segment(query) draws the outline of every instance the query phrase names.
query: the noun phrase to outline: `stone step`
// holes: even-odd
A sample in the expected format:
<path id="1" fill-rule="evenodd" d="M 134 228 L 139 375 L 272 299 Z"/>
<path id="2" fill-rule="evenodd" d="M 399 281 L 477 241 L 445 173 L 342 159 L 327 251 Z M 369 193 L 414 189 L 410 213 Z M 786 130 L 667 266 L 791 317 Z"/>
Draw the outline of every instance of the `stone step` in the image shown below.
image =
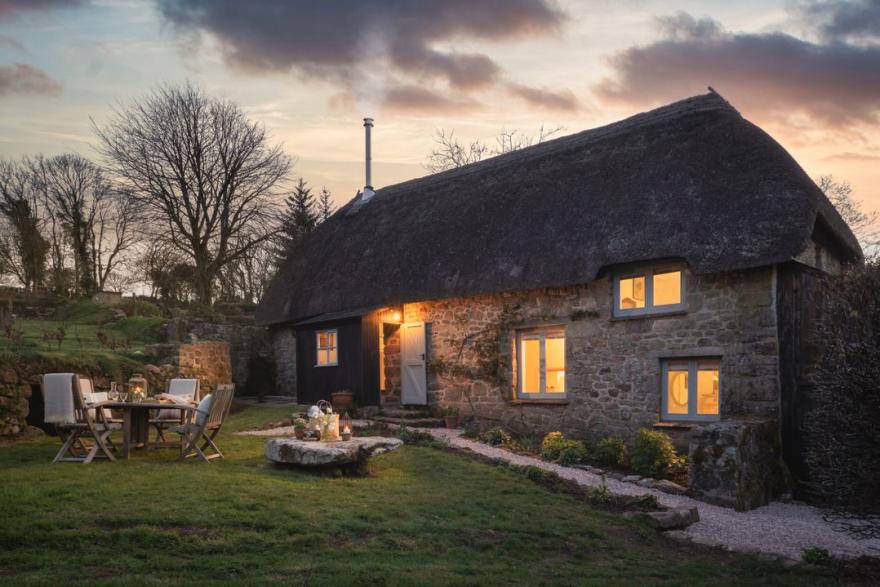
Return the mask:
<path id="1" fill-rule="evenodd" d="M 372 417 L 372 421 L 388 424 L 394 424 L 400 426 L 424 428 L 439 428 L 444 426 L 444 422 L 442 418 L 424 417 L 415 417 L 401 418 L 384 415 Z"/>
<path id="2" fill-rule="evenodd" d="M 412 407 L 387 407 L 382 409 L 382 416 L 396 418 L 431 418 L 433 416 L 427 408 L 418 406 Z"/>

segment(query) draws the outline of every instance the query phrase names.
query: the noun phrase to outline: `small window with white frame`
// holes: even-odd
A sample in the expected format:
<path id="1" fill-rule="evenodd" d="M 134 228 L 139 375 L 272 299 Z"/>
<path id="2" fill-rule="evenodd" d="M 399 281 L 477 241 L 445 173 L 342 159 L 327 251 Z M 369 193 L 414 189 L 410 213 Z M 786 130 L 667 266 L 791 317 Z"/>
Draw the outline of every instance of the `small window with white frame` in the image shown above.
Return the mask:
<path id="1" fill-rule="evenodd" d="M 562 326 L 524 329 L 517 332 L 517 390 L 519 399 L 564 399 L 566 392 L 565 377 L 565 332 Z"/>
<path id="2" fill-rule="evenodd" d="M 680 265 L 641 268 L 637 270 L 616 273 L 613 283 L 613 315 L 619 317 L 667 313 L 685 310 L 684 295 L 685 290 L 684 271 Z"/>
<path id="3" fill-rule="evenodd" d="M 337 349 L 338 334 L 336 329 L 330 330 L 322 330 L 316 332 L 317 350 L 317 359 L 316 366 L 334 366 L 338 365 L 338 347 Z"/>
<path id="4" fill-rule="evenodd" d="M 662 380 L 661 421 L 713 421 L 719 419 L 720 393 L 720 358 L 694 358 L 692 359 L 667 359 L 662 361 Z"/>

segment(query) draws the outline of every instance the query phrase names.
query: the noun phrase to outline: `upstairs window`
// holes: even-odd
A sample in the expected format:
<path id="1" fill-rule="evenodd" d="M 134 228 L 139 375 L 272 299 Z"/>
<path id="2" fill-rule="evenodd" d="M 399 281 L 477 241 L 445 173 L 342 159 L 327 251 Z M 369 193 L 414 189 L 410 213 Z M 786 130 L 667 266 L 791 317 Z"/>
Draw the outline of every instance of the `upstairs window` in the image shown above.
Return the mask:
<path id="1" fill-rule="evenodd" d="M 618 274 L 614 280 L 614 316 L 632 316 L 680 311 L 684 309 L 684 273 L 680 267 L 668 267 L 664 268 L 650 268 Z"/>
<path id="2" fill-rule="evenodd" d="M 523 399 L 561 399 L 565 397 L 565 340 L 564 327 L 556 327 L 522 330 L 517 333 L 518 385 L 518 396 Z"/>
<path id="3" fill-rule="evenodd" d="M 720 359 L 714 358 L 699 359 L 664 360 L 662 364 L 663 384 L 661 404 L 661 419 L 665 421 L 688 420 L 719 420 L 720 380 Z"/>
<path id="4" fill-rule="evenodd" d="M 331 330 L 322 330 L 316 332 L 317 345 L 317 366 L 338 366 L 337 329 Z"/>

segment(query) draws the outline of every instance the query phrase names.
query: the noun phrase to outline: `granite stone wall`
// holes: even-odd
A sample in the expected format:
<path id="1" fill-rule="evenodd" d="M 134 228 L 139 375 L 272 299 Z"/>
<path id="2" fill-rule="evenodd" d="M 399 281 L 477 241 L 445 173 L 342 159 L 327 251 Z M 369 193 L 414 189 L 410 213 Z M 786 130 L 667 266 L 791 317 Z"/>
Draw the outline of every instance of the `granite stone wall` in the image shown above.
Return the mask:
<path id="1" fill-rule="evenodd" d="M 686 310 L 676 315 L 613 319 L 611 279 L 604 276 L 587 285 L 405 304 L 404 321 L 425 321 L 428 340 L 428 402 L 439 406 L 456 405 L 463 416 L 474 415 L 488 423 L 500 423 L 512 429 L 541 434 L 554 430 L 591 441 L 612 433 L 631 438 L 639 428 L 658 425 L 661 389 L 661 358 L 721 357 L 721 418 L 749 415 L 776 418 L 779 404 L 778 351 L 774 297 L 774 268 L 709 275 L 686 274 Z M 515 338 L 518 327 L 562 324 L 566 335 L 566 400 L 553 403 L 521 402 L 515 398 Z"/>
<path id="2" fill-rule="evenodd" d="M 181 377 L 191 377 L 200 379 L 200 389 L 203 394 L 207 389 L 212 389 L 218 384 L 223 384 L 232 382 L 232 372 L 229 349 L 229 343 L 212 340 L 211 342 L 202 342 L 180 345 L 179 353 L 178 371 Z"/>
<path id="3" fill-rule="evenodd" d="M 0 382 L 0 437 L 7 436 L 16 436 L 23 432 L 27 427 L 26 419 L 29 413 L 29 399 L 32 393 L 31 386 L 25 382 L 19 382 L 16 377 L 11 381 L 5 380 Z"/>
<path id="4" fill-rule="evenodd" d="M 782 458 L 778 425 L 774 420 L 734 420 L 719 422 L 697 428 L 692 432 L 689 453 L 689 488 L 705 500 L 744 511 L 765 505 L 785 490 L 788 485 L 786 471 Z"/>
<path id="5" fill-rule="evenodd" d="M 386 406 L 400 405 L 401 391 L 400 324 L 383 324 L 384 352 L 384 363 L 385 387 L 381 396 L 381 405 Z"/>
<path id="6" fill-rule="evenodd" d="M 270 332 L 271 346 L 276 365 L 276 381 L 277 391 L 280 395 L 289 396 L 296 399 L 297 391 L 296 352 L 296 341 L 293 329 L 289 327 L 275 327 Z"/>

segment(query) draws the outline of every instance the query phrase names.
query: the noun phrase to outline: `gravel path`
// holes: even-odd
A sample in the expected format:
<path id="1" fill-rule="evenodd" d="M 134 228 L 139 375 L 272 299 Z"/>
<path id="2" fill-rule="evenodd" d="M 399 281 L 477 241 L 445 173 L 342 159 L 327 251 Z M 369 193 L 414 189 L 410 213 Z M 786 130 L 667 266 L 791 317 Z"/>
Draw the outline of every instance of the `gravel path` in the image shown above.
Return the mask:
<path id="1" fill-rule="evenodd" d="M 880 556 L 880 540 L 854 540 L 844 533 L 836 531 L 833 525 L 824 521 L 819 510 L 804 504 L 775 502 L 748 512 L 737 512 L 732 509 L 708 504 L 686 496 L 672 495 L 606 477 L 606 486 L 615 495 L 634 495 L 653 494 L 661 504 L 670 507 L 698 507 L 701 520 L 688 528 L 686 534 L 692 540 L 700 543 L 721 546 L 734 551 L 771 554 L 799 561 L 804 548 L 823 547 L 837 557 Z M 460 430 L 438 429 L 422 429 L 451 446 L 523 466 L 531 465 L 554 472 L 583 486 L 593 487 L 602 485 L 602 477 L 583 470 L 557 465 L 532 457 L 516 454 L 506 450 L 463 438 Z"/>

